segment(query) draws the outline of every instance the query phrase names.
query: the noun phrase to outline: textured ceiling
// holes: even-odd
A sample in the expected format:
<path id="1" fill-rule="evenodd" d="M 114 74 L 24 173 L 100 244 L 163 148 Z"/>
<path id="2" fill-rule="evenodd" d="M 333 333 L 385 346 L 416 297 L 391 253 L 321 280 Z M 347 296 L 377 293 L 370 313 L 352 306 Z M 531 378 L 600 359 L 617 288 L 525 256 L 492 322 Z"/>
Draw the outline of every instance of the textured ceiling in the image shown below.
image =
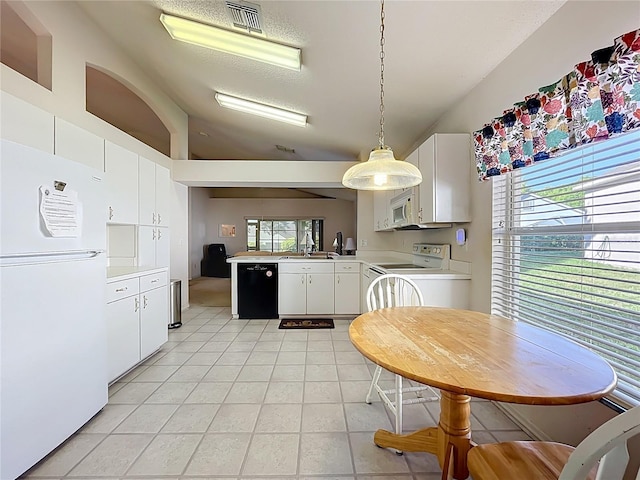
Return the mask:
<path id="1" fill-rule="evenodd" d="M 86 1 L 78 2 L 85 11 L 189 116 L 189 148 L 194 158 L 215 159 L 353 160 L 367 157 L 370 149 L 376 146 L 379 126 L 379 46 L 380 4 L 376 1 L 259 1 L 266 38 L 302 48 L 302 68 L 300 73 L 172 40 L 159 22 L 161 11 L 229 28 L 232 24 L 223 1 Z M 385 141 L 401 159 L 448 108 L 464 96 L 561 6 L 565 1 L 417 1 L 391 0 L 385 4 Z M 309 125 L 301 128 L 225 109 L 217 105 L 213 97 L 215 90 L 292 110 L 309 115 Z M 294 153 L 279 151 L 276 144 L 295 149 Z"/>

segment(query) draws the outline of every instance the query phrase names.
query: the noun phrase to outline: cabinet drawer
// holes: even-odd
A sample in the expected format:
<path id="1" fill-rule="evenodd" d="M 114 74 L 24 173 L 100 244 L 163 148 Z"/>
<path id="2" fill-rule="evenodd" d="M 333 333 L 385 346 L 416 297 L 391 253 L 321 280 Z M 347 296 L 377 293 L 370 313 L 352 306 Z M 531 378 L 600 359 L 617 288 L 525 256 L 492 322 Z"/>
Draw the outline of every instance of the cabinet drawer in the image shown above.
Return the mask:
<path id="1" fill-rule="evenodd" d="M 139 285 L 138 278 L 134 278 L 126 280 L 118 281 L 107 284 L 107 303 L 113 302 L 139 293 Z"/>
<path id="2" fill-rule="evenodd" d="M 357 262 L 337 262 L 335 265 L 335 273 L 360 273 L 360 264 Z"/>
<path id="3" fill-rule="evenodd" d="M 331 262 L 308 262 L 283 262 L 279 264 L 279 273 L 334 273 L 334 264 Z"/>
<path id="4" fill-rule="evenodd" d="M 140 277 L 140 292 L 144 292 L 163 286 L 167 285 L 167 272 L 162 272 L 157 274 L 147 275 Z"/>
<path id="5" fill-rule="evenodd" d="M 140 292 L 146 292 L 155 288 L 162 287 L 167 284 L 167 272 L 161 272 L 159 273 L 155 273 L 152 275 L 146 275 L 140 278 Z"/>

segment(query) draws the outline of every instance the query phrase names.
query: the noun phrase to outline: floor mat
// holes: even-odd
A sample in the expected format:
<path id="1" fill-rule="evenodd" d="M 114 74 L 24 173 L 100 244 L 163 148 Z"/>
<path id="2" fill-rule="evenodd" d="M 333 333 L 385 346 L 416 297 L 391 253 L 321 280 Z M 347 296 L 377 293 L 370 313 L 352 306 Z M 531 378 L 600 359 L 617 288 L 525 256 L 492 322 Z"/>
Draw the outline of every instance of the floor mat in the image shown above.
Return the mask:
<path id="1" fill-rule="evenodd" d="M 281 329 L 305 329 L 328 328 L 334 328 L 334 323 L 332 319 L 328 318 L 315 318 L 311 319 L 282 319 L 278 328 Z"/>

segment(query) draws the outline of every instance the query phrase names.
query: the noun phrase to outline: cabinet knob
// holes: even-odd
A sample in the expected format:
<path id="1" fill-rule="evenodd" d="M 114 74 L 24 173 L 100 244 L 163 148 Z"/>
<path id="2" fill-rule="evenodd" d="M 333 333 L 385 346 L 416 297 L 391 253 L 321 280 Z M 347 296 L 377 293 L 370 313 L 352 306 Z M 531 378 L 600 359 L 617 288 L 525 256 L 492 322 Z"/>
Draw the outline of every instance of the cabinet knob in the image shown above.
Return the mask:
<path id="1" fill-rule="evenodd" d="M 138 312 L 139 308 L 139 299 L 136 297 L 134 300 L 134 312 Z"/>
<path id="2" fill-rule="evenodd" d="M 158 241 L 161 237 L 161 230 L 159 229 L 158 228 L 157 235 Z"/>
<path id="3" fill-rule="evenodd" d="M 152 223 L 155 224 L 156 224 L 156 213 L 154 213 L 156 212 L 152 213 Z"/>
<path id="4" fill-rule="evenodd" d="M 159 225 L 161 222 L 161 216 L 159 212 L 157 215 L 157 224 Z"/>
<path id="5" fill-rule="evenodd" d="M 109 207 L 109 220 L 112 220 L 113 218 L 113 209 L 110 205 Z"/>
<path id="6" fill-rule="evenodd" d="M 148 299 L 145 294 L 143 297 L 143 308 L 145 308 L 145 310 L 148 304 Z"/>
<path id="7" fill-rule="evenodd" d="M 118 292 L 123 292 L 128 290 L 128 287 L 124 286 L 126 287 L 119 288 L 114 291 Z"/>
<path id="8" fill-rule="evenodd" d="M 310 274 L 308 278 L 309 278 L 309 284 L 313 283 L 312 282 L 312 277 Z"/>
<path id="9" fill-rule="evenodd" d="M 338 285 L 340 282 L 340 276 L 338 275 L 336 277 Z"/>
<path id="10" fill-rule="evenodd" d="M 152 231 L 152 240 L 156 240 L 156 231 L 154 228 Z"/>

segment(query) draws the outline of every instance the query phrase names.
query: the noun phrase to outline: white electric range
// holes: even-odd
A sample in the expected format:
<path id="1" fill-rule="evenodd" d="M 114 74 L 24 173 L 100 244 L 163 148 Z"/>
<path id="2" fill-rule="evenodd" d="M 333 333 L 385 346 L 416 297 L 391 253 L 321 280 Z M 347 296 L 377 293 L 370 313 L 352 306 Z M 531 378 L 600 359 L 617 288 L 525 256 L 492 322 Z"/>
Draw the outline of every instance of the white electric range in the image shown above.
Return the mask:
<path id="1" fill-rule="evenodd" d="M 386 274 L 398 274 L 409 278 L 417 284 L 424 296 L 425 305 L 441 307 L 469 309 L 470 284 L 471 276 L 469 271 L 451 271 L 450 244 L 437 244 L 415 243 L 412 249 L 412 259 L 411 263 L 399 261 L 397 262 L 373 263 L 369 265 L 368 271 L 363 273 L 366 286 L 380 276 Z M 458 264 L 463 262 L 454 262 Z"/>

